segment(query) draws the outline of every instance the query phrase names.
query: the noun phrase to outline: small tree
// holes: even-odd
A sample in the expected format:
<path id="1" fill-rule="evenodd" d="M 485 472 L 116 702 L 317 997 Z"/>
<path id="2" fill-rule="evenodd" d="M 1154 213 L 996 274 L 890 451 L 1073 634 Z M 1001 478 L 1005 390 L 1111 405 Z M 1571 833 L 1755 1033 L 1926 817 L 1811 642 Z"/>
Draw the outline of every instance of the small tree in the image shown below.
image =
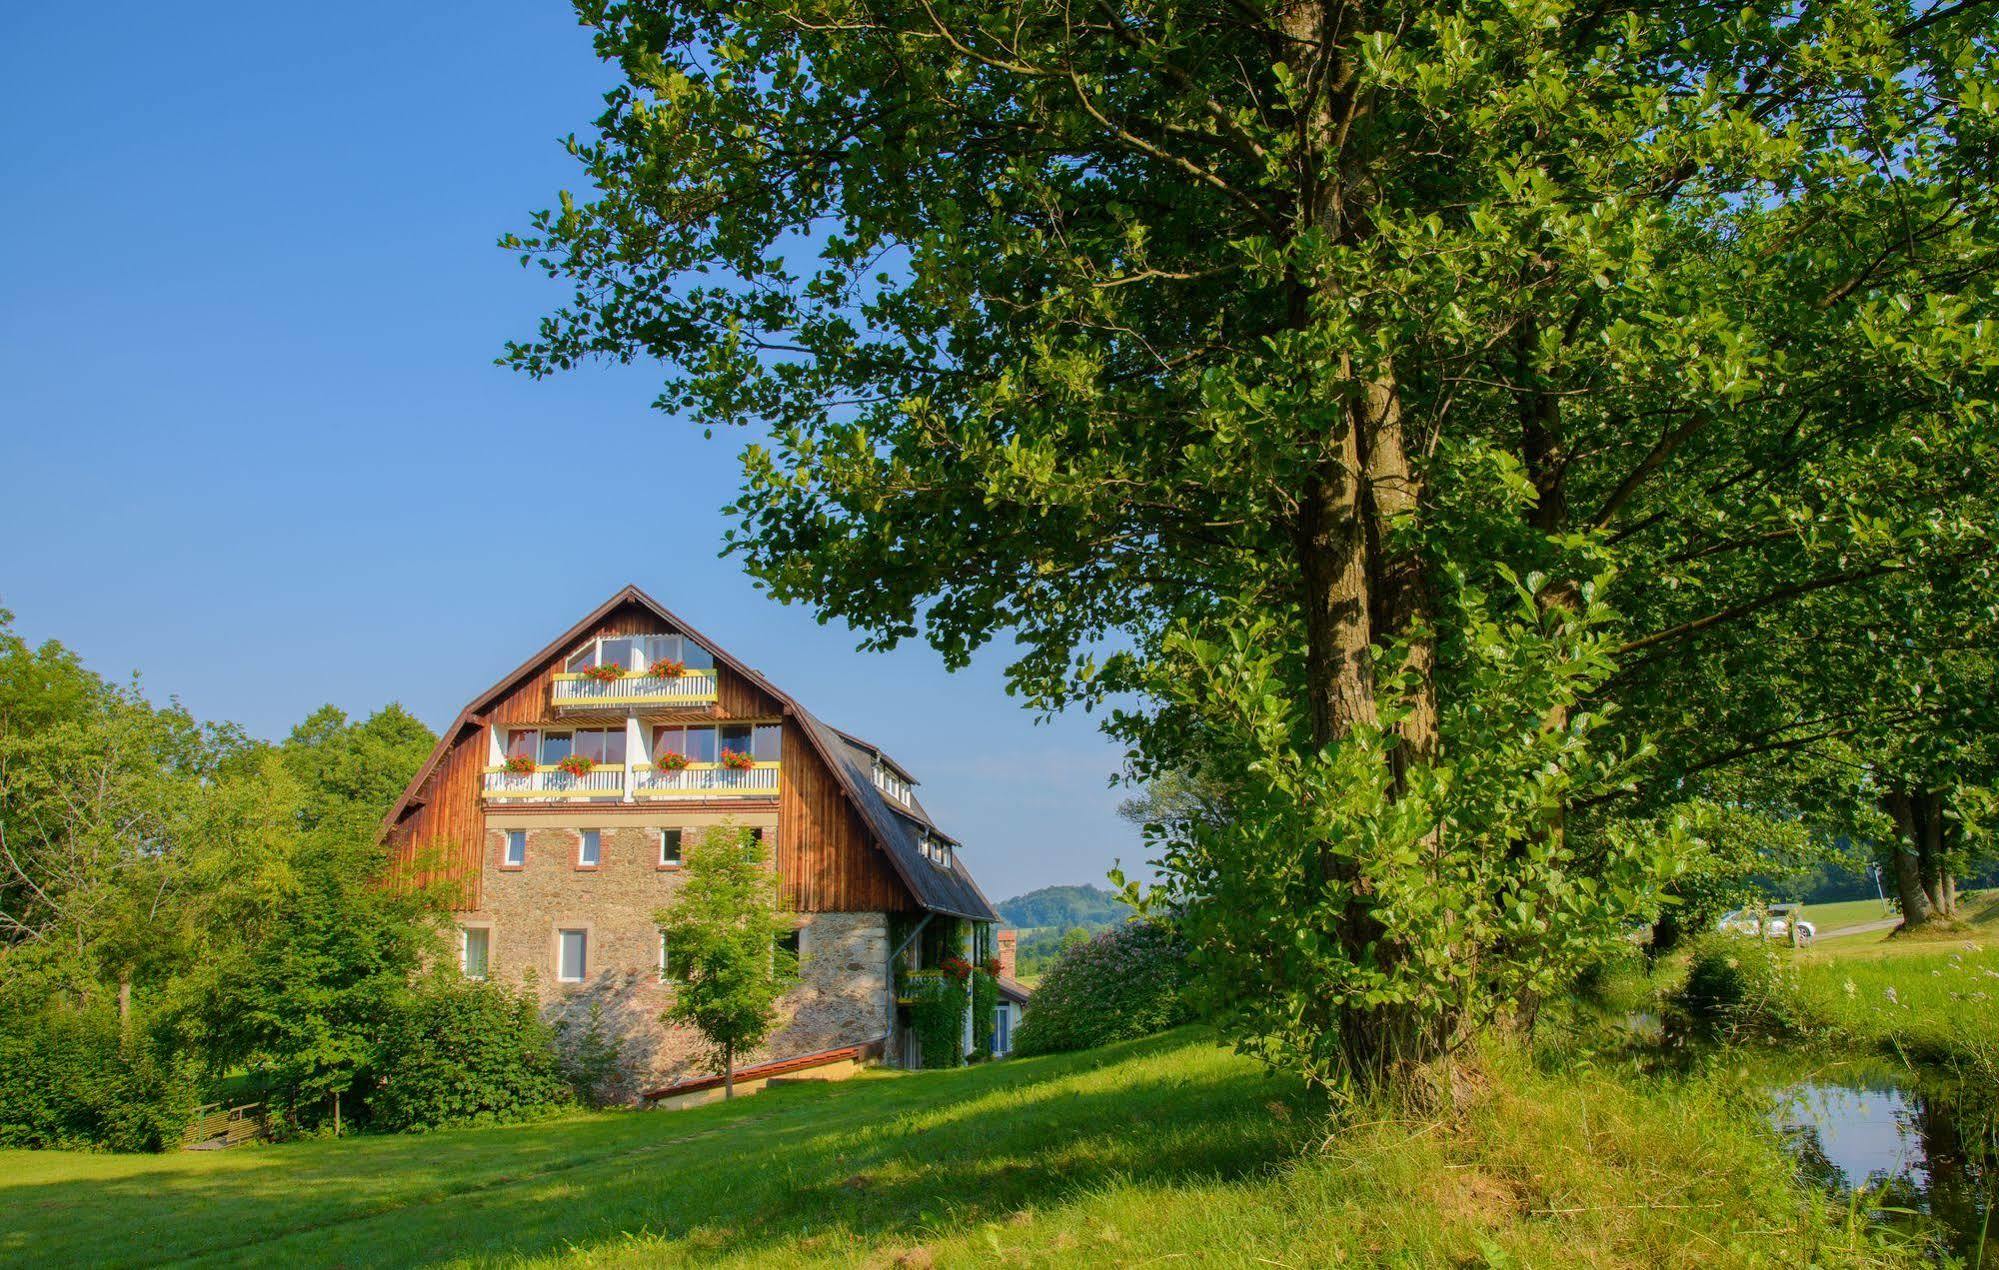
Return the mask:
<path id="1" fill-rule="evenodd" d="M 664 1021 L 690 1024 L 699 1030 L 723 1065 L 726 1097 L 733 1097 L 734 1055 L 763 1043 L 775 1026 L 777 1001 L 796 981 L 796 956 L 777 942 L 790 928 L 780 909 L 778 882 L 763 844 L 748 831 L 726 822 L 706 831 L 687 854 L 682 887 L 655 917 L 665 936 L 669 972 L 677 982 L 674 1002 L 663 1014 Z"/>

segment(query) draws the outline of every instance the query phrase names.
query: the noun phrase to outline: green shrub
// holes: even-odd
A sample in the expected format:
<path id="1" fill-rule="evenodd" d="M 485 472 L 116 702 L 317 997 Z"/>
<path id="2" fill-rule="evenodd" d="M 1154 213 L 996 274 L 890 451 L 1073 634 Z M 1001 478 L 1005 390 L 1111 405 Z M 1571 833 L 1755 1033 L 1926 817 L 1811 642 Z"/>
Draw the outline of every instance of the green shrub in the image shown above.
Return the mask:
<path id="1" fill-rule="evenodd" d="M 625 1077 L 620 1045 L 605 1025 L 602 1001 L 592 1001 L 582 1016 L 563 1019 L 557 1028 L 557 1053 L 564 1079 L 578 1101 L 593 1108 L 601 1108 L 623 1100 Z"/>
<path id="2" fill-rule="evenodd" d="M 569 1102 L 571 1094 L 555 1050 L 553 1033 L 541 1018 L 532 994 L 511 992 L 495 984 L 464 980 L 447 973 L 422 979 L 393 1016 L 381 1041 L 374 1073 L 378 1080 L 368 1103 L 372 1127 L 390 1131 L 423 1131 L 452 1125 L 500 1123 L 530 1119 Z"/>
<path id="3" fill-rule="evenodd" d="M 1048 1053 L 1079 1049 L 1157 1033 L 1187 1020 L 1191 1014 L 1185 996 L 1190 974 L 1184 944 L 1165 924 L 1151 921 L 1132 921 L 1066 950 L 1032 995 L 1013 1047 L 1017 1054 Z"/>
<path id="4" fill-rule="evenodd" d="M 1696 941 L 1683 984 L 1668 998 L 1667 1025 L 1676 1034 L 1705 1040 L 1728 1039 L 1744 1036 L 1776 1036 L 1795 1030 L 1798 1017 L 1796 984 L 1789 968 L 1766 939 L 1715 932 Z"/>
<path id="5" fill-rule="evenodd" d="M 9 1009 L 0 1020 L 0 1147 L 39 1148 L 104 1148 L 123 1151 L 159 1151 L 177 1147 L 195 1104 L 191 1071 L 135 1021 L 128 1038 L 110 1004 L 79 1006 L 53 999 L 39 1009 Z"/>

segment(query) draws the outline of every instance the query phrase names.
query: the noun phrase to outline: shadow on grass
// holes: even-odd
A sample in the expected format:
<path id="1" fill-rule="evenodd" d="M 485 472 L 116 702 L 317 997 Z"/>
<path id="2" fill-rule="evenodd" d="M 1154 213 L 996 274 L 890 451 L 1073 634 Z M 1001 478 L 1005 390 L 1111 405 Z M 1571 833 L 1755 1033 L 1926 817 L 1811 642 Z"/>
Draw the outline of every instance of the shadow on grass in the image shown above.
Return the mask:
<path id="1" fill-rule="evenodd" d="M 840 1085 L 782 1087 L 735 1103 L 679 1112 L 579 1117 L 537 1125 L 263 1149 L 225 1167 L 191 1168 L 173 1156 L 111 1176 L 60 1182 L 0 1183 L 0 1204 L 18 1219 L 0 1240 L 0 1258 L 55 1256 L 124 1264 L 201 1255 L 262 1261 L 420 1264 L 449 1258 L 554 1255 L 646 1239 L 657 1256 L 700 1259 L 938 1238 L 1121 1181 L 1164 1185 L 1248 1176 L 1291 1157 L 1311 1117 L 1304 1095 L 1217 1050 L 1201 1032 L 1185 1031 L 1086 1053 L 1024 1060 L 954 1072 L 863 1077 Z"/>

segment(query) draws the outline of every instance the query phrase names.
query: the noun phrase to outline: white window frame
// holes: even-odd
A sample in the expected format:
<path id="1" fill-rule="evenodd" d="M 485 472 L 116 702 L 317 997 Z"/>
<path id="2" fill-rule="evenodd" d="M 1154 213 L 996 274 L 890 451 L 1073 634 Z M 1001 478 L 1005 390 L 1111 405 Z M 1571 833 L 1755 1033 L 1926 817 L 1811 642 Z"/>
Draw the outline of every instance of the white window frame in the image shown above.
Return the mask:
<path id="1" fill-rule="evenodd" d="M 602 829 L 579 829 L 576 863 L 578 868 L 596 868 L 602 864 Z M 595 847 L 594 857 L 586 858 L 586 851 L 594 843 Z"/>
<path id="2" fill-rule="evenodd" d="M 662 827 L 658 830 L 659 836 L 658 843 L 659 847 L 658 866 L 664 868 L 676 868 L 683 867 L 685 862 L 685 830 L 678 827 Z M 666 854 L 667 837 L 670 833 L 677 836 L 676 849 L 676 858 L 669 860 Z"/>
<path id="3" fill-rule="evenodd" d="M 523 829 L 506 829 L 502 863 L 506 867 L 515 868 L 524 867 L 527 842 L 527 831 Z M 517 842 L 520 847 L 519 855 L 515 856 L 514 847 Z"/>
<path id="4" fill-rule="evenodd" d="M 487 926 L 460 926 L 459 931 L 459 967 L 462 975 L 469 979 L 484 981 L 490 977 L 491 969 L 491 928 Z M 475 932 L 480 934 L 485 943 L 485 969 L 479 974 L 472 974 L 469 970 L 469 949 L 470 937 Z"/>
<path id="5" fill-rule="evenodd" d="M 568 927 L 558 929 L 556 935 L 556 979 L 558 983 L 579 984 L 586 982 L 588 978 L 589 944 L 589 927 Z M 579 973 L 573 977 L 565 974 L 565 955 L 567 939 L 571 934 L 577 936 L 579 941 Z"/>

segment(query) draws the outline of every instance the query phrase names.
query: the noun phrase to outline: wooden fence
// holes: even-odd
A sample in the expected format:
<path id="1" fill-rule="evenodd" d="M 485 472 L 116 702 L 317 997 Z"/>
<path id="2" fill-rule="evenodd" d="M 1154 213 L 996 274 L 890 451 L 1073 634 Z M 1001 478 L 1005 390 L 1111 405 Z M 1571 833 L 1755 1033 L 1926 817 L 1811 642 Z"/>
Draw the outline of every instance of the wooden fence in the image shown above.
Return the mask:
<path id="1" fill-rule="evenodd" d="M 269 1125 L 266 1111 L 262 1103 L 251 1103 L 232 1106 L 216 1103 L 197 1108 L 195 1118 L 184 1131 L 182 1149 L 220 1149 L 268 1137 Z"/>

